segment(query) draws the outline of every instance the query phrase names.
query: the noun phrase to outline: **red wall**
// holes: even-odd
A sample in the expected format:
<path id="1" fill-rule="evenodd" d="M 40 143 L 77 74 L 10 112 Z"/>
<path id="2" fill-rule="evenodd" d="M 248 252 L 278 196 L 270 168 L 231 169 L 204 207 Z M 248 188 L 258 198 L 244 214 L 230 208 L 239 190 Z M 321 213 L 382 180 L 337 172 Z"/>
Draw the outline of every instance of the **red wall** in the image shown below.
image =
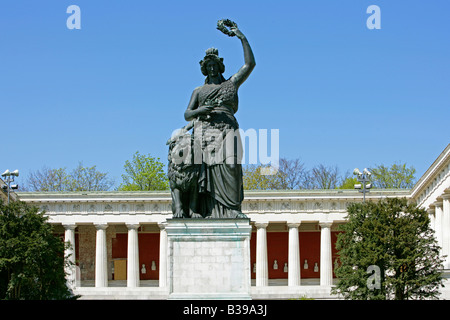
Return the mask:
<path id="1" fill-rule="evenodd" d="M 299 232 L 300 252 L 300 258 L 301 278 L 320 278 L 320 232 Z M 317 261 L 319 268 L 319 272 L 314 272 L 314 265 Z M 306 259 L 308 263 L 308 269 L 304 269 L 304 263 Z"/>
<path id="2" fill-rule="evenodd" d="M 146 274 L 140 273 L 140 280 L 155 280 L 159 279 L 159 247 L 160 235 L 151 233 L 138 233 L 139 259 L 139 270 L 141 270 L 142 264 L 145 264 L 146 270 Z M 112 259 L 123 258 L 127 258 L 127 247 L 128 233 L 117 233 L 115 238 L 112 239 Z M 156 262 L 156 270 L 152 271 L 151 268 L 151 264 L 152 260 Z"/>
<path id="3" fill-rule="evenodd" d="M 300 256 L 301 278 L 320 278 L 320 232 L 299 232 L 300 252 Z M 287 279 L 289 274 L 284 272 L 284 263 L 288 263 L 288 239 L 289 235 L 288 232 L 267 232 L 268 261 L 269 279 Z M 256 261 L 256 245 L 257 237 L 255 231 L 252 235 L 250 243 L 251 257 L 251 275 L 253 279 L 257 276 L 253 271 L 253 266 Z M 331 232 L 332 246 L 332 255 L 333 263 L 337 256 L 337 251 L 335 248 L 335 244 L 338 232 Z M 318 262 L 319 272 L 314 272 L 314 263 Z M 278 266 L 277 270 L 273 270 L 274 260 L 277 260 Z M 308 269 L 304 269 L 305 258 L 308 262 Z"/>

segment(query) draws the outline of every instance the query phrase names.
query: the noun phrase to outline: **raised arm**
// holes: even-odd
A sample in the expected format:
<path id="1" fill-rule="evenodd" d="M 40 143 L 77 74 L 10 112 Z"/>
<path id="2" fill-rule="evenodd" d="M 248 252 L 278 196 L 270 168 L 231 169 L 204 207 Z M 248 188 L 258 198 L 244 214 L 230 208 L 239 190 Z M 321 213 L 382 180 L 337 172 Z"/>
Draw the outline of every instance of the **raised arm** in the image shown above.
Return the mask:
<path id="1" fill-rule="evenodd" d="M 247 39 L 243 33 L 236 27 L 231 29 L 237 37 L 241 40 L 243 48 L 244 54 L 244 65 L 240 68 L 238 72 L 231 77 L 231 80 L 235 82 L 238 87 L 246 80 L 254 68 L 256 64 L 254 56 L 251 48 Z"/>

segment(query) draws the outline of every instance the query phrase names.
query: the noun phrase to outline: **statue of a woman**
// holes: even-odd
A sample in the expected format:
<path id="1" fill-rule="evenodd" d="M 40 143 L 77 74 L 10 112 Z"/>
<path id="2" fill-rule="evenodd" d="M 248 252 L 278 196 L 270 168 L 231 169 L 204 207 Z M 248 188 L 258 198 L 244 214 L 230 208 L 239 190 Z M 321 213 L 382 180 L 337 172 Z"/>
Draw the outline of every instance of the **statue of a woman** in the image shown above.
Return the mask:
<path id="1" fill-rule="evenodd" d="M 238 151 L 240 143 L 232 148 L 225 146 L 226 136 L 229 132 L 234 133 L 239 129 L 238 123 L 234 115 L 238 109 L 238 88 L 248 77 L 255 66 L 255 60 L 250 46 L 247 39 L 234 22 L 227 34 L 231 36 L 237 36 L 241 41 L 244 53 L 244 65 L 232 76 L 227 80 L 222 76 L 225 69 L 223 61 L 218 55 L 218 50 L 214 48 L 208 49 L 204 58 L 200 61 L 201 71 L 206 77 L 204 84 L 194 90 L 185 114 L 186 121 L 195 121 L 194 130 L 194 139 L 201 136 L 201 146 L 202 160 L 199 171 L 198 180 L 198 197 L 196 203 L 198 207 L 197 211 L 205 218 L 239 218 L 246 217 L 241 211 L 241 205 L 244 196 L 243 192 L 242 169 L 240 157 L 242 153 Z M 194 148 L 194 153 L 200 151 Z M 198 159 L 198 154 L 193 157 Z M 239 135 L 235 134 L 239 140 Z"/>

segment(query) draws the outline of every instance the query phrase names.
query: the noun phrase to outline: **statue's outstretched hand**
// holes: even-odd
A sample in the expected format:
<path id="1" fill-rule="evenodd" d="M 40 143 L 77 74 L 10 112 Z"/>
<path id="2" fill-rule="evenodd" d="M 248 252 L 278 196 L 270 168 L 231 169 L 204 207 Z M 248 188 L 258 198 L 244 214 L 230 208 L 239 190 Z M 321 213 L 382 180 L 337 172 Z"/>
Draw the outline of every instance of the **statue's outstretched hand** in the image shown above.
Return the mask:
<path id="1" fill-rule="evenodd" d="M 242 40 L 243 39 L 245 38 L 244 34 L 236 27 L 232 27 L 231 29 L 230 27 L 230 31 L 232 31 L 238 38 Z"/>
<path id="2" fill-rule="evenodd" d="M 237 25 L 235 22 L 228 19 L 222 19 L 217 22 L 217 29 L 219 30 L 225 34 L 231 37 L 236 36 L 240 39 L 241 39 L 245 38 L 244 34 L 239 30 Z"/>

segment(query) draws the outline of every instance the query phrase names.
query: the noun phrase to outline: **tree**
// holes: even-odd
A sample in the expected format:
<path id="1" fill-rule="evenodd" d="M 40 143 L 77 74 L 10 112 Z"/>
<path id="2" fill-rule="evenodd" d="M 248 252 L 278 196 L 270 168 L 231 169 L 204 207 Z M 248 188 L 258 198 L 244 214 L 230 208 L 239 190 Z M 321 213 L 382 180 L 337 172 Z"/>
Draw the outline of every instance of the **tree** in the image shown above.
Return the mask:
<path id="1" fill-rule="evenodd" d="M 344 178 L 341 184 L 338 188 L 339 189 L 354 189 L 355 184 L 359 184 L 359 183 L 356 177 L 351 177 L 347 176 L 349 177 Z"/>
<path id="2" fill-rule="evenodd" d="M 45 192 L 52 191 L 67 191 L 68 187 L 70 184 L 69 180 L 69 176 L 66 171 L 66 168 L 52 169 L 45 166 L 40 170 L 37 170 L 29 174 L 24 190 L 31 191 L 41 191 Z"/>
<path id="3" fill-rule="evenodd" d="M 383 165 L 377 165 L 369 170 L 372 174 L 370 179 L 373 187 L 387 189 L 387 188 L 396 189 L 413 188 L 415 181 L 414 175 L 416 171 L 414 167 L 406 167 L 406 164 L 394 164 L 390 167 Z M 354 185 L 359 183 L 356 177 L 352 177 L 348 175 L 342 179 L 342 183 L 337 187 L 340 189 L 354 189 Z"/>
<path id="4" fill-rule="evenodd" d="M 301 163 L 299 159 L 292 159 L 280 158 L 279 163 L 279 175 L 278 175 L 280 182 L 280 189 L 288 190 L 299 189 L 303 189 L 308 178 L 308 174 L 305 168 L 303 163 Z"/>
<path id="5" fill-rule="evenodd" d="M 245 190 L 270 190 L 281 189 L 280 181 L 278 175 L 280 174 L 277 172 L 271 175 L 267 174 L 263 174 L 263 169 L 269 169 L 269 166 L 265 165 L 247 165 L 243 170 L 243 185 Z"/>
<path id="6" fill-rule="evenodd" d="M 81 161 L 78 165 L 71 173 L 67 173 L 66 167 L 54 169 L 44 166 L 41 170 L 37 170 L 29 174 L 24 190 L 45 192 L 54 191 L 60 192 L 65 191 L 107 191 L 113 186 L 114 181 L 108 177 L 108 173 L 105 173 L 98 171 L 95 165 L 91 167 L 84 167 Z"/>
<path id="7" fill-rule="evenodd" d="M 268 165 L 249 165 L 243 168 L 243 177 L 244 189 L 249 190 L 290 190 L 303 188 L 304 182 L 307 178 L 307 172 L 304 167 L 304 164 L 298 159 L 294 159 L 292 160 L 284 158 L 279 158 L 279 167 L 276 169 Z"/>
<path id="8" fill-rule="evenodd" d="M 278 170 L 272 170 L 272 175 L 263 174 L 261 169 L 270 169 L 269 165 L 249 165 L 243 169 L 243 173 L 244 189 L 249 190 L 281 190 L 308 189 L 336 189 L 341 183 L 342 179 L 336 166 L 332 167 L 327 167 L 321 164 L 316 166 L 310 170 L 306 170 L 304 164 L 298 159 L 292 159 L 280 158 Z"/>
<path id="9" fill-rule="evenodd" d="M 331 167 L 326 167 L 325 165 L 319 164 L 312 169 L 309 175 L 308 189 L 336 189 L 341 183 L 341 178 L 339 174 L 339 170 L 337 166 Z"/>
<path id="10" fill-rule="evenodd" d="M 378 202 L 354 203 L 349 206 L 347 223 L 341 226 L 336 245 L 339 255 L 336 261 L 335 273 L 339 280 L 337 286 L 331 291 L 335 294 L 339 294 L 348 299 L 383 299 L 394 299 L 398 300 L 411 299 L 436 299 L 439 294 L 439 286 L 443 284 L 441 272 L 443 260 L 439 254 L 439 247 L 434 237 L 434 232 L 430 227 L 430 223 L 427 212 L 423 209 L 418 208 L 413 204 L 408 204 L 406 199 L 390 198 Z"/>
<path id="11" fill-rule="evenodd" d="M 142 155 L 137 151 L 133 156 L 132 162 L 126 160 L 124 167 L 126 173 L 122 175 L 123 183 L 119 186 L 118 190 L 125 191 L 137 191 L 160 190 L 165 190 L 169 189 L 168 177 L 164 171 L 164 164 L 161 163 L 159 158 L 155 158 L 150 155 Z"/>
<path id="12" fill-rule="evenodd" d="M 35 300 L 52 299 L 71 299 L 76 298 L 67 286 L 66 281 L 65 267 L 71 266 L 69 260 L 64 258 L 64 250 L 69 246 L 53 234 L 53 227 L 47 222 L 47 218 L 42 213 L 38 213 L 38 208 L 29 205 L 24 202 L 15 201 L 6 206 L 0 202 L 0 299 L 31 299 Z"/>
<path id="13" fill-rule="evenodd" d="M 69 191 L 107 191 L 113 186 L 114 182 L 113 180 L 108 178 L 108 173 L 104 173 L 97 170 L 95 165 L 91 167 L 84 167 L 81 161 L 76 168 L 72 172 L 70 176 Z"/>
<path id="14" fill-rule="evenodd" d="M 414 175 L 417 170 L 413 167 L 406 167 L 406 163 L 402 164 L 394 164 L 390 167 L 383 165 L 378 165 L 375 167 L 368 170 L 372 172 L 372 182 L 375 188 L 391 188 L 398 189 L 413 188 L 415 181 L 415 177 Z"/>

